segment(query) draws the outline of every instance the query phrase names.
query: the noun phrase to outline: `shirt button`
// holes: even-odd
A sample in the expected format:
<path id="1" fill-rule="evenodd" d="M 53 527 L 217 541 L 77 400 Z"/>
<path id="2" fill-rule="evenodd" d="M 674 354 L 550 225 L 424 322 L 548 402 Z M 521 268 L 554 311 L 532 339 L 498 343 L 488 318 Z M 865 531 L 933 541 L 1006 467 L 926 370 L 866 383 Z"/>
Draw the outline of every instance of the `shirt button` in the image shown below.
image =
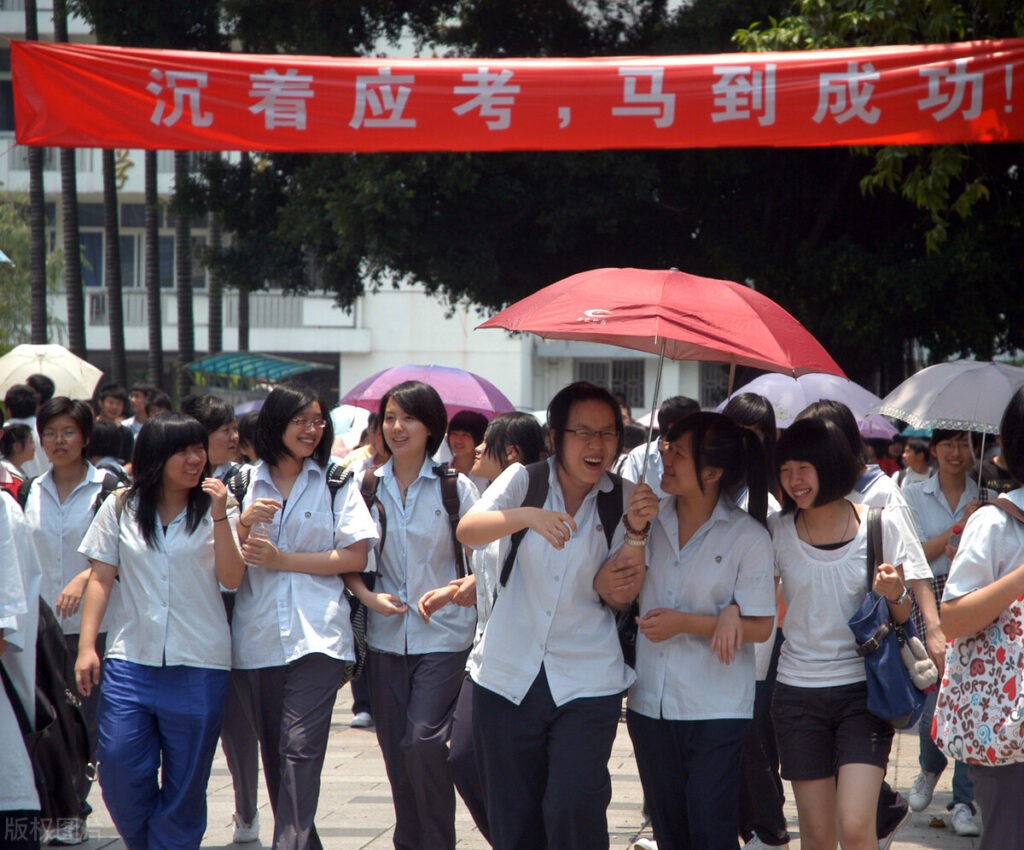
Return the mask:
<path id="1" fill-rule="evenodd" d="M 552 616 L 552 612 L 550 610 L 546 610 L 548 611 L 545 611 L 546 616 L 550 617 Z"/>
<path id="2" fill-rule="evenodd" d="M 441 511 L 439 510 L 435 510 L 435 515 L 436 517 L 440 517 L 441 513 Z"/>
<path id="3" fill-rule="evenodd" d="M 561 581 L 560 580 L 560 576 L 557 575 L 553 576 L 555 582 Z"/>
<path id="4" fill-rule="evenodd" d="M 307 519 L 311 518 L 311 512 L 306 511 L 304 515 Z"/>

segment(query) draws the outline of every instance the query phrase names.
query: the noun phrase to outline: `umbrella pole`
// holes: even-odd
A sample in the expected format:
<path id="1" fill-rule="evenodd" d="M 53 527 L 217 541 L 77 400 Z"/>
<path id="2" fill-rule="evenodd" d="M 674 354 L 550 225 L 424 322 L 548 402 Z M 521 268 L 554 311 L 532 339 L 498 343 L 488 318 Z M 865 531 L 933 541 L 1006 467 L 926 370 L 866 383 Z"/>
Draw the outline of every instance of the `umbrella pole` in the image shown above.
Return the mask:
<path id="1" fill-rule="evenodd" d="M 979 490 L 979 497 L 983 505 L 987 500 L 985 497 L 985 492 L 982 487 L 983 469 L 982 469 L 984 460 L 985 448 L 986 432 L 982 432 L 980 455 L 978 459 L 978 478 L 977 482 Z"/>
<path id="2" fill-rule="evenodd" d="M 658 408 L 658 404 L 665 352 L 666 341 L 663 339 L 660 352 L 656 376 L 656 380 L 652 402 L 652 410 L 648 428 L 647 438 L 645 444 L 649 446 L 652 438 L 656 412 Z M 649 456 L 649 452 L 645 451 L 643 461 L 641 473 L 638 481 L 642 484 L 645 480 Z"/>

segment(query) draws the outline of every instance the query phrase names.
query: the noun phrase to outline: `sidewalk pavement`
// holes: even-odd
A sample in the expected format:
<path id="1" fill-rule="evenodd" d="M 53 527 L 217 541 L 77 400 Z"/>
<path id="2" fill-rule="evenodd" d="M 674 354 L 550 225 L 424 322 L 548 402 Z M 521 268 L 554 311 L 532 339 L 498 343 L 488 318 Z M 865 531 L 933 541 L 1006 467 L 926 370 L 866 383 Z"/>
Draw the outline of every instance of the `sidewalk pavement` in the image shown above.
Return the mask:
<path id="1" fill-rule="evenodd" d="M 334 710 L 316 822 L 325 850 L 382 850 L 392 847 L 394 816 L 388 780 L 373 730 L 350 728 L 352 696 L 347 686 L 340 692 Z M 608 813 L 611 849 L 627 850 L 638 837 L 653 837 L 641 814 L 642 792 L 624 721 L 620 725 L 610 762 L 613 796 Z M 250 847 L 269 846 L 274 824 L 261 773 L 260 780 L 260 843 L 245 845 L 232 845 L 233 786 L 222 752 L 218 748 L 208 789 L 208 825 L 202 848 Z M 891 850 L 910 850 L 914 848 L 976 848 L 980 839 L 958 837 L 947 827 L 932 826 L 933 819 L 942 818 L 951 799 L 952 770 L 947 770 L 940 779 L 932 805 L 924 812 L 913 814 L 891 845 Z M 918 771 L 918 742 L 916 732 L 897 733 L 890 761 L 889 780 L 905 796 Z M 80 847 L 92 850 L 122 850 L 123 846 L 104 807 L 98 787 L 94 786 L 89 800 L 95 810 L 88 822 L 91 839 Z M 456 822 L 459 850 L 485 850 L 490 846 L 479 834 L 462 802 L 458 800 Z M 792 839 L 789 848 L 799 850 L 800 845 L 795 803 L 787 786 L 786 814 Z"/>

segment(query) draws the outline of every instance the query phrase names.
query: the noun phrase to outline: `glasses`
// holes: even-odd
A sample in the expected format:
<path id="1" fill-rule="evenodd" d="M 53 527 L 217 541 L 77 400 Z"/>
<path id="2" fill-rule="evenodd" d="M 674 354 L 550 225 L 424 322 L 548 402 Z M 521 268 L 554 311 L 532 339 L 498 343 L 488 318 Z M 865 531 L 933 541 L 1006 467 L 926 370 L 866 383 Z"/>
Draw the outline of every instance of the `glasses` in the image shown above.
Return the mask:
<path id="1" fill-rule="evenodd" d="M 595 431 L 585 427 L 580 427 L 573 429 L 562 429 L 566 433 L 573 434 L 582 441 L 589 441 L 595 438 L 604 441 L 610 441 L 618 439 L 618 431 L 613 429 Z"/>
<path id="2" fill-rule="evenodd" d="M 297 417 L 290 420 L 292 424 L 296 425 L 301 430 L 306 430 L 310 428 L 320 430 L 324 429 L 327 423 L 326 419 L 308 419 L 300 417 Z"/>
<path id="3" fill-rule="evenodd" d="M 67 442 L 79 436 L 80 432 L 75 429 L 68 428 L 62 431 L 44 430 L 42 436 L 44 440 L 51 441 L 62 439 Z"/>

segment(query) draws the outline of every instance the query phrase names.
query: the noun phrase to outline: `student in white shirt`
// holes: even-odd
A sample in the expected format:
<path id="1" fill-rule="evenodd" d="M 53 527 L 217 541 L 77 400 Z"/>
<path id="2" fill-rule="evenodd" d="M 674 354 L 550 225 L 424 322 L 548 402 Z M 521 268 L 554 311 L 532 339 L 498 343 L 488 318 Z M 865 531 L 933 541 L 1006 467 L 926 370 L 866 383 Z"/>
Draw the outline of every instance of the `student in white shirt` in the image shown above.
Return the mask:
<path id="1" fill-rule="evenodd" d="M 110 629 L 103 669 L 99 713 L 98 777 L 108 811 L 127 847 L 199 847 L 206 827 L 206 788 L 219 733 L 230 668 L 230 637 L 218 586 L 237 587 L 245 567 L 235 537 L 236 509 L 228 509 L 225 484 L 207 476 L 206 432 L 198 422 L 183 414 L 168 414 L 150 419 L 140 431 L 133 458 L 135 480 L 131 489 L 106 499 L 78 550 L 92 560 L 92 572 L 84 596 L 76 678 L 80 690 L 87 695 L 100 683 L 101 666 L 95 642 L 115 581 L 119 579 L 121 601 Z"/>
<path id="2" fill-rule="evenodd" d="M 354 642 L 341 574 L 365 569 L 368 546 L 377 539 L 376 528 L 353 482 L 341 486 L 333 498 L 327 478 L 333 431 L 325 406 L 312 388 L 296 384 L 276 387 L 267 397 L 257 421 L 255 450 L 260 458 L 243 499 L 239 528 L 247 570 L 236 596 L 231 632 L 233 667 L 242 671 L 262 754 L 265 779 L 274 815 L 273 847 L 290 850 L 322 847 L 314 823 L 333 706 L 348 664 L 355 660 Z M 250 534 L 255 524 L 265 524 L 266 536 Z"/>
<path id="3" fill-rule="evenodd" d="M 647 464 L 644 480 L 654 492 L 657 498 L 663 498 L 665 494 L 660 487 L 661 471 L 660 438 L 642 444 L 630 451 L 621 466 L 621 474 L 623 478 L 634 483 L 639 483 L 645 460 Z M 700 410 L 699 402 L 684 396 L 674 396 L 663 401 L 658 410 L 657 418 L 659 431 L 663 436 L 674 423 Z"/>
<path id="4" fill-rule="evenodd" d="M 809 418 L 796 421 L 780 438 L 775 458 L 783 494 L 783 512 L 770 519 L 777 574 L 781 577 L 787 607 L 785 632 L 772 711 L 780 751 L 783 778 L 791 781 L 797 803 L 802 846 L 815 850 L 835 847 L 837 841 L 846 850 L 877 848 L 876 809 L 893 734 L 891 725 L 868 712 L 865 666 L 847 622 L 867 594 L 867 511 L 847 500 L 862 466 L 840 428 L 827 419 Z M 876 569 L 873 589 L 887 599 L 893 620 L 904 623 L 910 616 L 910 592 L 903 582 L 901 567 L 905 556 L 900 525 L 893 523 L 891 509 L 882 509 L 883 563 Z"/>
<path id="5" fill-rule="evenodd" d="M 444 405 L 435 389 L 419 381 L 406 381 L 390 389 L 381 400 L 379 415 L 383 436 L 392 457 L 373 473 L 378 479 L 374 512 L 386 535 L 377 552 L 376 593 L 368 593 L 360 576 L 351 577 L 349 586 L 370 606 L 367 629 L 369 684 L 378 741 L 384 757 L 396 813 L 394 845 L 403 850 L 444 850 L 455 845 L 455 792 L 447 762 L 451 721 L 475 627 L 475 609 L 464 606 L 447 606 L 423 617 L 415 604 L 429 590 L 442 587 L 457 578 L 457 552 L 446 507 L 443 502 L 441 474 L 448 471 L 433 464 L 431 457 L 443 442 L 448 421 Z M 465 514 L 478 497 L 476 488 L 465 475 L 454 473 L 459 516 Z"/>
<path id="6" fill-rule="evenodd" d="M 725 847 L 736 842 L 741 757 L 753 714 L 755 683 L 754 644 L 771 636 L 775 612 L 775 588 L 771 542 L 764 524 L 767 507 L 765 458 L 758 435 L 718 413 L 697 413 L 675 423 L 664 437 L 662 488 L 666 493 L 651 529 L 647 552 L 647 573 L 641 591 L 636 680 L 629 693 L 627 720 L 656 842 L 662 850 L 691 847 Z M 745 483 L 749 491 L 750 514 L 739 508 L 728 494 Z"/>
<path id="7" fill-rule="evenodd" d="M 935 473 L 930 464 L 931 457 L 929 441 L 918 437 L 912 437 L 907 439 L 904 445 L 901 456 L 904 467 L 891 475 L 901 489 L 905 489 L 908 485 L 924 481 L 931 477 Z"/>
<path id="8" fill-rule="evenodd" d="M 624 663 L 613 610 L 629 608 L 643 581 L 644 543 L 658 503 L 648 488 L 633 498 L 629 484 L 622 486 L 621 509 L 629 525 L 617 522 L 610 549 L 598 512 L 599 493 L 615 493 L 615 480 L 605 470 L 618 455 L 624 437 L 621 409 L 609 392 L 587 383 L 575 383 L 558 392 L 547 409 L 555 455 L 547 460 L 548 490 L 542 507 L 523 507 L 530 475 L 525 467 L 513 465 L 503 472 L 459 526 L 459 539 L 476 549 L 519 531 L 524 532 L 507 584 L 500 589 L 483 633 L 470 658 L 469 671 L 473 681 L 474 742 L 485 788 L 491 841 L 495 850 L 559 847 L 563 850 L 599 850 L 608 846 L 606 809 L 612 795 L 607 764 L 621 709 L 621 695 L 636 678 Z M 631 545 L 622 546 L 628 532 Z"/>

